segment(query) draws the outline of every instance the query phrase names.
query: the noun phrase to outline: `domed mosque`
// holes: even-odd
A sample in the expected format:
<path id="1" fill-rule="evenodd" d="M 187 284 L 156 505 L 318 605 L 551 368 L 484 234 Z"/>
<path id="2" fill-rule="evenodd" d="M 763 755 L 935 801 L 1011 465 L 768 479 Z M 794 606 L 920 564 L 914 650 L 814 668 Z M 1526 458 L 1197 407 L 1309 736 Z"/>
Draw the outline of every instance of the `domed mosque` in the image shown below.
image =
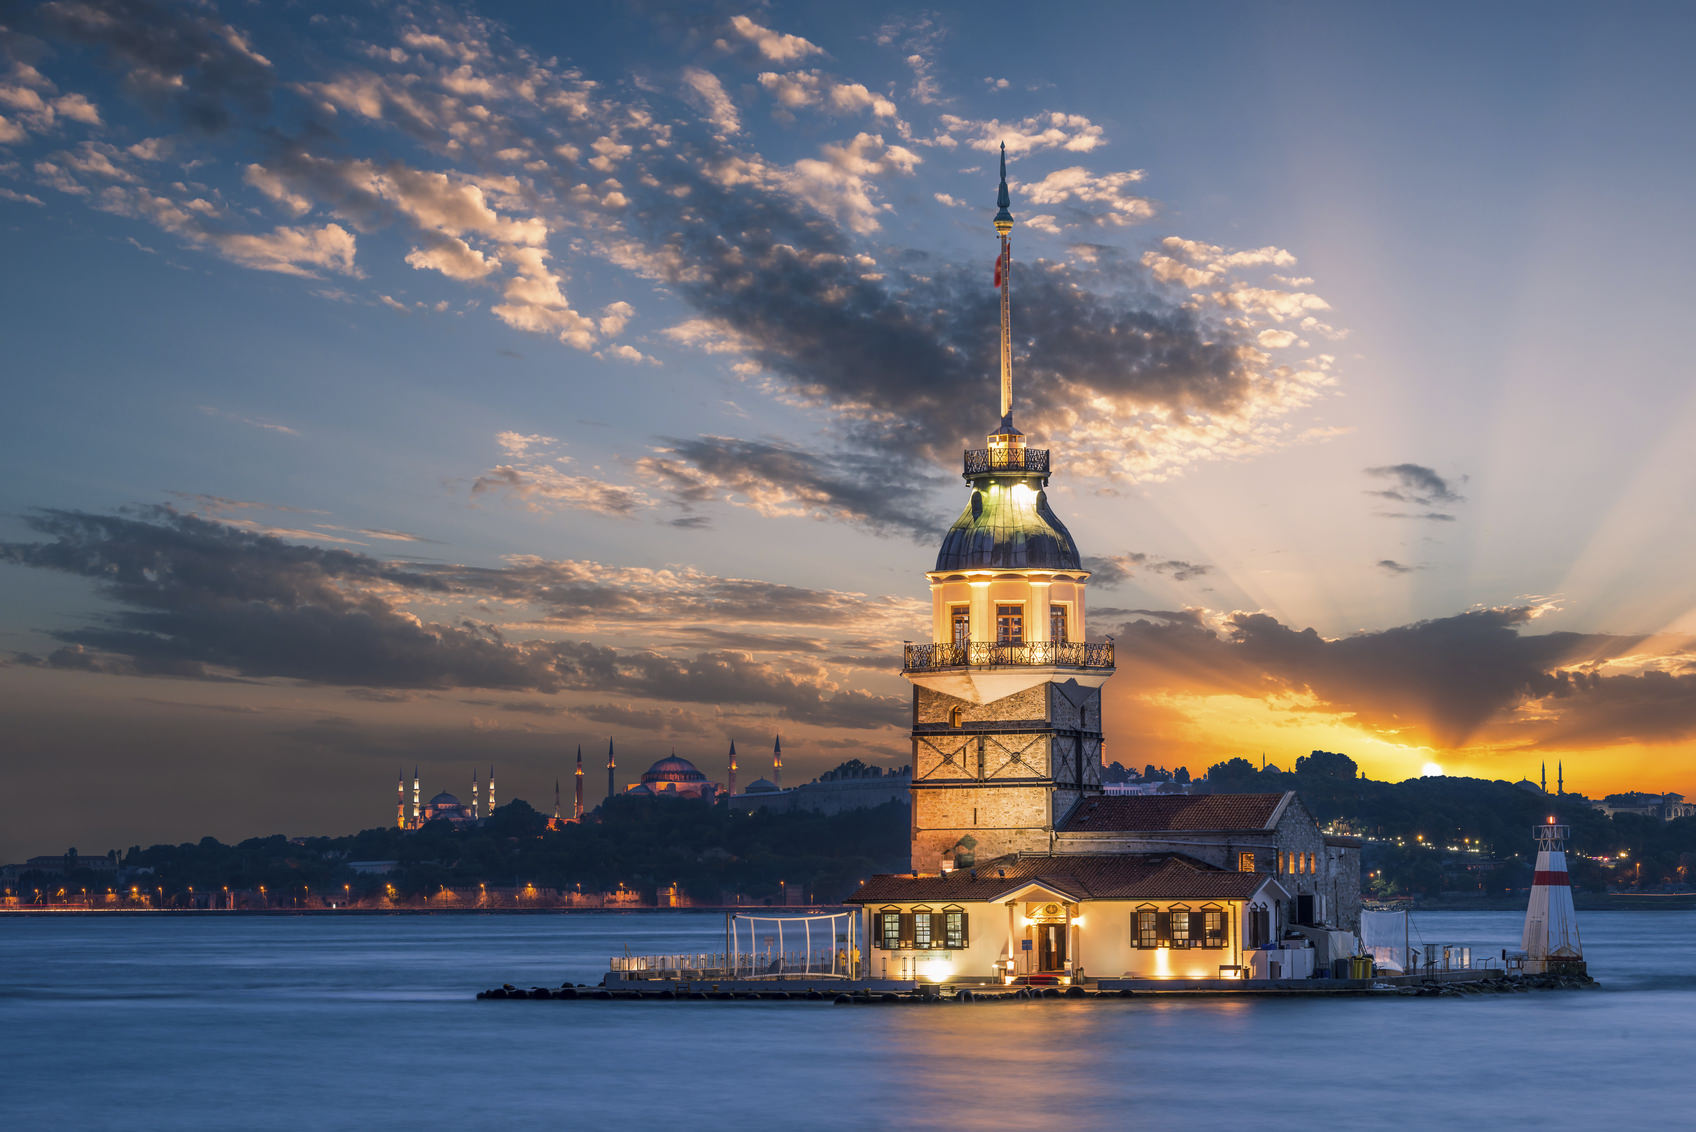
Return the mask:
<path id="1" fill-rule="evenodd" d="M 680 757 L 673 751 L 671 755 L 656 762 L 640 776 L 639 783 L 628 788 L 626 794 L 635 795 L 688 797 L 709 801 L 717 799 L 718 787 L 690 761 Z"/>

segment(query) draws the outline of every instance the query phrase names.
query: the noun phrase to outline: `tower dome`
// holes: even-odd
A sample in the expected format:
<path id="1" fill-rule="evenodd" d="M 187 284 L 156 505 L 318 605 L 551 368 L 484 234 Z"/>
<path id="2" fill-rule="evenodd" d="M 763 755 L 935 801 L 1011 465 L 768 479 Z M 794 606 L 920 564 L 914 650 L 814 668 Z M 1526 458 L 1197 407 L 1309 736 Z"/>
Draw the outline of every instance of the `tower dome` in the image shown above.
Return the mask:
<path id="1" fill-rule="evenodd" d="M 641 777 L 641 783 L 648 784 L 659 782 L 686 783 L 703 783 L 707 781 L 706 776 L 689 760 L 673 755 L 655 762 Z"/>
<path id="2" fill-rule="evenodd" d="M 968 503 L 944 537 L 934 568 L 936 572 L 992 568 L 1082 570 L 1080 557 L 1070 532 L 1048 505 L 1044 489 L 1015 475 L 982 476 Z"/>

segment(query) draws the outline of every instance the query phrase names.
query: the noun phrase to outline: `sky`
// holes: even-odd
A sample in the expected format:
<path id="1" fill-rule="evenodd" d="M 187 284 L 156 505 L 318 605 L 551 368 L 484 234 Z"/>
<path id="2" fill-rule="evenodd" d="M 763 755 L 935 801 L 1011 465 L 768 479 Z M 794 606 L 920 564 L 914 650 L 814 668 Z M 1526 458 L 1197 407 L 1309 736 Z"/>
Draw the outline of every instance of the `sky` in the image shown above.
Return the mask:
<path id="1" fill-rule="evenodd" d="M 1049 497 L 1087 557 L 1090 636 L 1115 638 L 1119 668 L 1105 688 L 1108 757 L 1139 768 L 1343 750 L 1379 779 L 1434 773 L 1555 779 L 1580 792 L 1696 790 L 1695 393 L 1685 350 L 1696 236 L 1688 213 L 1696 17 L 1685 5 L 666 5 L 259 4 L 57 0 L 0 8 L 0 707 L 9 805 L 0 857 L 215 837 L 339 833 L 389 822 L 395 773 L 467 797 L 473 769 L 545 810 L 582 744 L 593 805 L 613 739 L 623 782 L 674 749 L 719 779 L 733 738 L 749 780 L 780 733 L 790 783 L 854 757 L 892 767 L 909 761 L 900 647 L 929 623 L 924 572 L 966 495 L 958 464 L 997 418 L 996 155 L 1006 143 L 1015 227 L 1012 293 L 1016 420 L 1056 465 Z"/>

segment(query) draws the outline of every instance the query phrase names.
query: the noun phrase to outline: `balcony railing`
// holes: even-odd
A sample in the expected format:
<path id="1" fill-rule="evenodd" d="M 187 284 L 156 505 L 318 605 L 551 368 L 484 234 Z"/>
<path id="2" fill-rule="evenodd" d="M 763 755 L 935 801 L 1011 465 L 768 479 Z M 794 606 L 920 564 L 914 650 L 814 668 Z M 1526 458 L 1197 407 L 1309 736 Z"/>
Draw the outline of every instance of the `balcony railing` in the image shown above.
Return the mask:
<path id="1" fill-rule="evenodd" d="M 910 672 L 962 667 L 995 666 L 1051 666 L 1108 669 L 1114 669 L 1114 643 L 1064 642 L 1047 641 L 1018 644 L 1004 644 L 992 642 L 909 644 L 905 645 L 903 671 Z"/>
<path id="2" fill-rule="evenodd" d="M 997 471 L 1021 471 L 1047 474 L 1050 469 L 1050 451 L 1045 449 L 1017 448 L 968 450 L 964 452 L 964 475 L 969 476 Z"/>

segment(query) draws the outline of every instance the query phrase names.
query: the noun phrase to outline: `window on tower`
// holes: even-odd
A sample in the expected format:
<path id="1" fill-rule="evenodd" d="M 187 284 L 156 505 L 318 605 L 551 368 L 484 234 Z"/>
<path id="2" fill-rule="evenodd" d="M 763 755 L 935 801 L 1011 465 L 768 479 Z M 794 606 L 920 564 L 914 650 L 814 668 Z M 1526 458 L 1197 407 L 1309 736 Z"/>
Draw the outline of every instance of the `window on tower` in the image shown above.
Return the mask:
<path id="1" fill-rule="evenodd" d="M 1050 610 L 1050 639 L 1056 643 L 1066 643 L 1068 639 L 1067 622 L 1067 611 L 1065 605 L 1051 605 Z"/>
<path id="2" fill-rule="evenodd" d="M 999 604 L 997 608 L 997 645 L 1024 645 L 1023 618 L 1023 606 L 1018 604 Z"/>
<path id="3" fill-rule="evenodd" d="M 955 648 L 966 648 L 970 643 L 970 628 L 969 605 L 955 605 L 950 608 L 951 642 Z"/>

